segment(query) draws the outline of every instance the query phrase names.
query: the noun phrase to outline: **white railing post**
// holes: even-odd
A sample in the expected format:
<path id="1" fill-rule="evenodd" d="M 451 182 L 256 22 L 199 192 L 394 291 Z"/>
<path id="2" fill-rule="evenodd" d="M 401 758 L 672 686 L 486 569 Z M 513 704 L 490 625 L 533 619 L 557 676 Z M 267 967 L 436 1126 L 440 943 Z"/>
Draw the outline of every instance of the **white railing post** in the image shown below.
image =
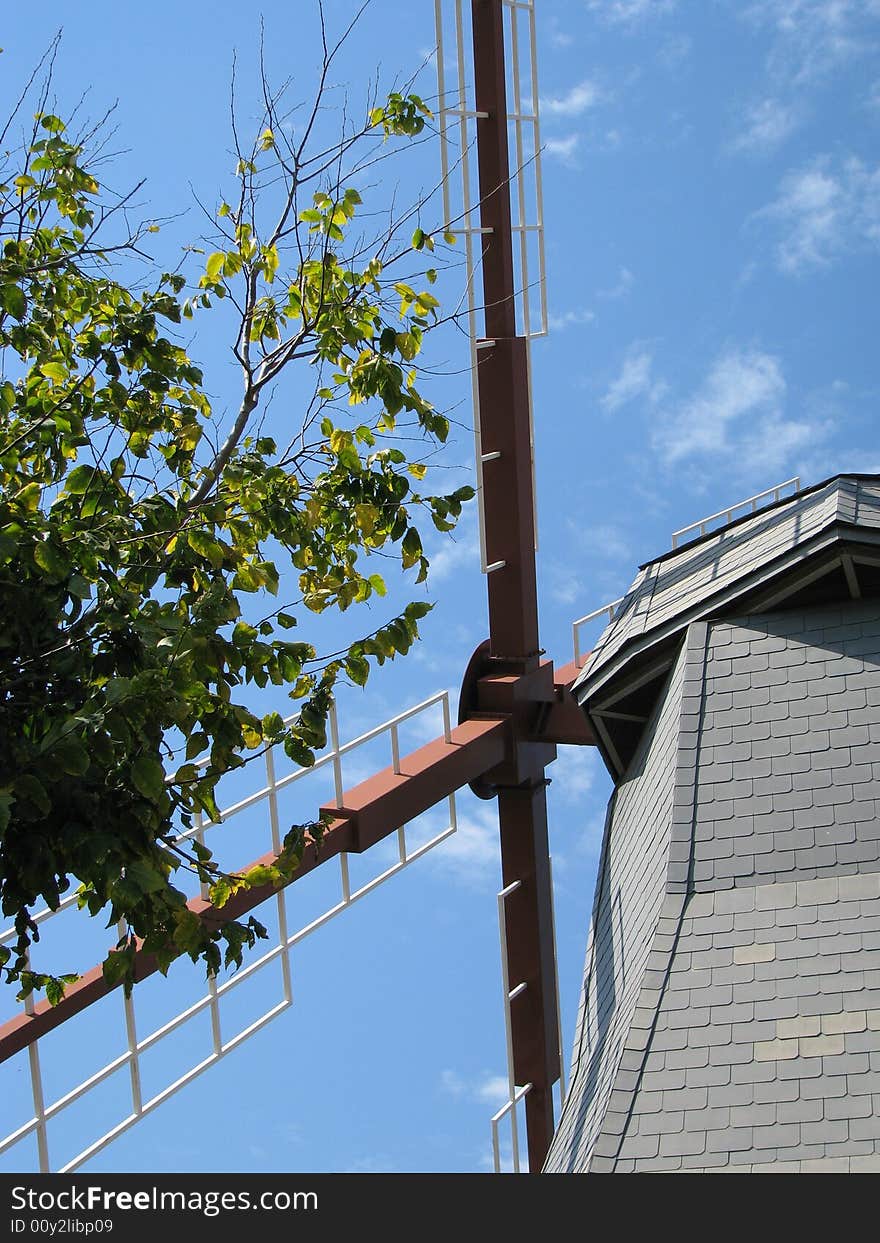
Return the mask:
<path id="1" fill-rule="evenodd" d="M 623 602 L 624 596 L 610 603 L 602 606 L 574 621 L 572 627 L 574 658 L 575 665 L 579 668 L 585 663 L 581 660 L 580 635 L 579 631 L 581 626 L 593 621 L 604 614 L 608 614 L 608 624 L 614 620 L 616 610 Z"/>
<path id="2" fill-rule="evenodd" d="M 42 1174 L 50 1171 L 45 1102 L 39 1052 L 38 1042 L 32 1042 L 28 1047 L 28 1055 L 37 1142 L 39 1167 Z M 25 1014 L 32 1015 L 35 1009 L 33 995 L 29 993 L 24 1001 Z M 27 954 L 27 970 L 31 969 L 30 958 Z"/>

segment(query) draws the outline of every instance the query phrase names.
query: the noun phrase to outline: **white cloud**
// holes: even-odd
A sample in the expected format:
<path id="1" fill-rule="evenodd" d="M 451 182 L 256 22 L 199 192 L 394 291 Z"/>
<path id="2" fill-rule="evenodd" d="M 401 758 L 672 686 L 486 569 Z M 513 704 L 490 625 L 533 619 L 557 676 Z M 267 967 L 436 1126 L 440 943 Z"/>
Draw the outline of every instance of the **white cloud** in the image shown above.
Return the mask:
<path id="1" fill-rule="evenodd" d="M 563 563 L 551 563 L 548 569 L 550 584 L 549 590 L 553 601 L 567 608 L 572 607 L 583 595 L 583 585 L 579 580 L 577 575 L 573 574 L 570 561 Z"/>
<path id="2" fill-rule="evenodd" d="M 768 154 L 780 146 L 791 134 L 797 126 L 799 118 L 796 108 L 773 98 L 767 98 L 751 106 L 743 118 L 742 127 L 730 146 L 736 151 L 760 155 Z"/>
<path id="3" fill-rule="evenodd" d="M 457 882 L 478 888 L 501 884 L 500 846 L 497 804 L 494 800 L 490 802 L 479 802 L 466 791 L 457 799 L 457 831 L 427 856 L 435 866 L 451 873 Z M 441 825 L 432 823 L 432 831 L 436 832 Z"/>
<path id="4" fill-rule="evenodd" d="M 587 859 L 598 859 L 604 836 L 607 813 L 607 808 L 595 813 L 581 828 L 575 843 L 575 854 Z"/>
<path id="5" fill-rule="evenodd" d="M 440 1082 L 441 1090 L 446 1094 L 457 1096 L 464 1095 L 466 1088 L 465 1081 L 459 1073 L 451 1069 L 445 1069 L 441 1071 Z"/>
<path id="6" fill-rule="evenodd" d="M 815 477 L 829 477 L 834 474 L 849 473 L 859 473 L 876 474 L 880 473 L 880 458 L 875 447 L 870 448 L 848 448 L 823 457 L 821 467 L 813 472 Z"/>
<path id="7" fill-rule="evenodd" d="M 589 324 L 595 320 L 595 314 L 592 310 L 585 308 L 577 308 L 558 313 L 550 312 L 548 316 L 548 325 L 551 330 L 561 331 L 571 326 Z"/>
<path id="8" fill-rule="evenodd" d="M 827 157 L 820 157 L 809 166 L 786 175 L 781 182 L 777 198 L 754 217 L 778 223 L 783 234 L 776 247 L 776 262 L 782 271 L 793 274 L 828 265 L 841 254 L 867 245 L 873 247 L 880 245 L 880 165 L 872 170 L 856 157 L 849 157 L 835 168 Z"/>
<path id="9" fill-rule="evenodd" d="M 786 391 L 786 385 L 778 359 L 763 353 L 730 351 L 716 361 L 699 391 L 655 432 L 655 441 L 667 463 L 674 464 L 690 457 L 717 454 L 727 448 L 731 428 L 744 417 L 778 416 Z"/>
<path id="10" fill-rule="evenodd" d="M 581 115 L 590 108 L 595 106 L 601 100 L 601 94 L 596 84 L 586 78 L 562 96 L 545 98 L 541 100 L 541 111 L 543 115 L 569 117 Z"/>
<path id="11" fill-rule="evenodd" d="M 690 55 L 692 50 L 693 41 L 690 36 L 682 34 L 670 37 L 662 44 L 658 52 L 658 61 L 669 71 L 677 70 Z"/>
<path id="12" fill-rule="evenodd" d="M 876 51 L 876 31 L 870 24 L 880 13 L 879 0 L 759 0 L 739 12 L 758 26 L 771 28 L 777 36 L 770 54 L 770 69 L 798 85 L 809 83 L 838 69 L 846 62 Z"/>
<path id="13" fill-rule="evenodd" d="M 762 479 L 790 471 L 798 456 L 814 449 L 831 433 L 831 421 L 821 416 L 788 418 L 784 410 L 787 387 L 779 359 L 762 351 L 729 349 L 716 360 L 697 392 L 677 409 L 660 418 L 654 432 L 653 445 L 666 465 L 675 466 L 693 461 L 722 466 L 735 476 Z"/>
<path id="14" fill-rule="evenodd" d="M 652 355 L 646 348 L 636 345 L 630 348 L 623 362 L 620 373 L 611 383 L 600 403 L 607 413 L 614 413 L 623 406 L 643 396 L 654 405 L 663 395 L 666 387 L 662 382 L 655 382 L 652 378 Z"/>
<path id="15" fill-rule="evenodd" d="M 445 534 L 436 547 L 427 547 L 426 552 L 430 565 L 428 577 L 428 583 L 431 588 L 449 578 L 462 572 L 478 571 L 480 562 L 479 538 L 475 513 L 472 508 L 467 510 L 456 531 Z"/>
<path id="16" fill-rule="evenodd" d="M 620 525 L 610 522 L 591 524 L 568 519 L 565 525 L 565 545 L 567 554 L 564 560 L 551 560 L 545 567 L 546 589 L 554 601 L 564 607 L 572 620 L 591 611 L 604 602 L 620 597 L 631 579 L 634 554 L 630 537 Z M 605 624 L 602 620 L 581 630 L 582 646 L 589 648 Z"/>
<path id="17" fill-rule="evenodd" d="M 817 167 L 787 175 L 781 186 L 779 196 L 765 211 L 766 216 L 778 218 L 787 229 L 787 234 L 779 244 L 777 252 L 778 265 L 786 272 L 795 272 L 829 263 L 834 253 L 840 249 L 843 237 L 842 189 L 836 178 Z"/>
<path id="18" fill-rule="evenodd" d="M 567 166 L 574 166 L 575 162 L 574 157 L 580 142 L 580 135 L 575 132 L 564 137 L 548 139 L 544 145 L 544 151 L 550 157 L 558 159 Z"/>
<path id="19" fill-rule="evenodd" d="M 460 1098 L 465 1098 L 475 1103 L 485 1104 L 496 1108 L 509 1099 L 509 1087 L 507 1077 L 487 1072 L 478 1077 L 470 1079 L 451 1069 L 443 1069 L 440 1078 L 440 1088 L 445 1094 Z"/>
<path id="20" fill-rule="evenodd" d="M 677 0 L 587 0 L 588 11 L 596 13 L 605 23 L 632 26 L 648 18 L 665 14 L 674 10 Z"/>
<path id="21" fill-rule="evenodd" d="M 585 524 L 581 521 L 568 519 L 566 525 L 570 547 L 575 546 L 591 554 L 592 558 L 615 561 L 623 560 L 628 562 L 633 555 L 630 540 L 621 526 L 610 522 L 591 524 Z"/>
<path id="22" fill-rule="evenodd" d="M 558 48 L 565 48 L 571 45 L 574 41 L 573 36 L 567 31 L 562 28 L 557 17 L 551 17 L 550 22 L 550 35 L 549 35 L 551 46 Z"/>
<path id="23" fill-rule="evenodd" d="M 593 747 L 570 746 L 561 746 L 558 750 L 557 760 L 550 766 L 548 773 L 556 799 L 567 805 L 576 805 L 581 806 L 593 788 L 599 769 L 598 753 Z"/>
<path id="24" fill-rule="evenodd" d="M 499 1075 L 491 1075 L 484 1078 L 476 1087 L 476 1095 L 479 1100 L 495 1107 L 499 1106 L 509 1099 L 509 1085 L 506 1077 Z"/>
<path id="25" fill-rule="evenodd" d="M 605 290 L 598 291 L 598 297 L 606 299 L 619 299 L 628 295 L 634 283 L 635 279 L 632 272 L 627 267 L 623 266 L 620 269 L 617 283 L 613 286 Z"/>

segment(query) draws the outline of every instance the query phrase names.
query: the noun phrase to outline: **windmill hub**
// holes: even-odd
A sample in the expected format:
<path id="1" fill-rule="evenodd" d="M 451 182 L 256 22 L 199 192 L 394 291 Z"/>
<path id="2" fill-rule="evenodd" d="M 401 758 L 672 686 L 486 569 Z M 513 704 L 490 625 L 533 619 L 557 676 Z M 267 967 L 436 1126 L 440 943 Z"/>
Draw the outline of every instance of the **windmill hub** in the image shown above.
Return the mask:
<path id="1" fill-rule="evenodd" d="M 480 799 L 491 799 L 503 788 L 519 787 L 525 783 L 545 782 L 544 768 L 556 758 L 556 744 L 548 740 L 544 732 L 549 711 L 558 700 L 551 662 L 532 656 L 525 661 L 491 656 L 488 638 L 478 645 L 468 663 L 460 690 L 458 717 L 459 725 L 472 718 L 505 717 L 510 722 L 506 753 L 502 763 L 469 783 L 471 789 Z"/>

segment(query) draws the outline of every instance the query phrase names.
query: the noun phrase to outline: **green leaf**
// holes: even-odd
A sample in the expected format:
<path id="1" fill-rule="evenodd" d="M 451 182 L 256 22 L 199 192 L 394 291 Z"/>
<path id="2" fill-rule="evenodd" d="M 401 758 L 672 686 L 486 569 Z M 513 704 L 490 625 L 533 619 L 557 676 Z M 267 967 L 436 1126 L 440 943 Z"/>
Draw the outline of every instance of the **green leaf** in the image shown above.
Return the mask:
<path id="1" fill-rule="evenodd" d="M 65 773 L 75 776 L 83 776 L 87 771 L 90 763 L 88 753 L 80 740 L 73 737 L 69 737 L 52 748 L 51 757 L 58 762 Z"/>
<path id="2" fill-rule="evenodd" d="M 4 792 L 0 792 L 0 841 L 2 841 L 3 836 L 11 818 L 11 812 L 14 802 L 14 796 L 9 791 Z"/>
<path id="3" fill-rule="evenodd" d="M 27 307 L 26 297 L 22 289 L 15 285 L 0 285 L 0 307 L 19 321 L 25 318 Z"/>
<path id="4" fill-rule="evenodd" d="M 65 578 L 70 569 L 69 562 L 53 543 L 41 542 L 35 545 L 33 553 L 35 563 L 44 574 L 52 581 L 60 581 Z"/>
<path id="5" fill-rule="evenodd" d="M 217 570 L 222 567 L 225 557 L 223 547 L 209 534 L 205 530 L 194 529 L 187 532 L 187 543 L 198 555 L 208 560 L 213 569 Z"/>
<path id="6" fill-rule="evenodd" d="M 16 777 L 13 787 L 17 800 L 25 800 L 33 806 L 40 813 L 46 817 L 50 814 L 52 807 L 49 797 L 44 786 L 34 775 L 25 773 Z"/>
<path id="7" fill-rule="evenodd" d="M 103 962 L 102 972 L 105 983 L 110 987 L 117 985 L 128 975 L 132 956 L 126 952 L 113 950 Z"/>
<path id="8" fill-rule="evenodd" d="M 67 584 L 67 589 L 71 595 L 76 597 L 81 600 L 90 599 L 92 590 L 91 585 L 81 574 L 72 574 Z"/>
<path id="9" fill-rule="evenodd" d="M 410 527 L 407 531 L 402 543 L 402 564 L 405 569 L 410 567 L 416 563 L 420 558 L 422 554 L 422 546 L 420 537 L 418 531 L 415 527 Z"/>
<path id="10" fill-rule="evenodd" d="M 315 761 L 314 753 L 308 748 L 302 740 L 293 734 L 284 741 L 284 751 L 295 763 L 304 768 L 312 767 Z"/>
<path id="11" fill-rule="evenodd" d="M 45 987 L 46 997 L 52 1007 L 56 1006 L 63 998 L 65 990 L 65 985 L 63 980 L 55 977 L 49 977 L 46 982 Z"/>
<path id="12" fill-rule="evenodd" d="M 207 735 L 203 731 L 197 730 L 192 733 L 187 740 L 185 753 L 187 761 L 200 756 L 207 749 L 208 743 Z"/>
<path id="13" fill-rule="evenodd" d="M 351 654 L 345 659 L 345 668 L 347 674 L 356 685 L 363 686 L 366 684 L 369 674 L 369 665 L 367 660 L 362 656 Z"/>
<path id="14" fill-rule="evenodd" d="M 141 755 L 134 760 L 131 766 L 131 780 L 136 790 L 146 798 L 154 802 L 159 800 L 165 792 L 165 775 L 163 767 L 157 760 L 149 756 Z"/>
<path id="15" fill-rule="evenodd" d="M 240 565 L 233 579 L 232 588 L 248 592 L 256 592 L 263 584 L 263 579 L 256 566 L 248 563 Z"/>
<path id="16" fill-rule="evenodd" d="M 88 465 L 81 465 L 74 468 L 67 477 L 65 481 L 65 491 L 72 495 L 81 495 L 86 492 L 95 478 L 101 474 L 96 468 Z"/>
<path id="17" fill-rule="evenodd" d="M 136 859 L 126 865 L 125 870 L 126 879 L 137 887 L 142 893 L 148 894 L 158 892 L 166 887 L 167 882 L 166 877 L 151 864 L 144 860 Z"/>

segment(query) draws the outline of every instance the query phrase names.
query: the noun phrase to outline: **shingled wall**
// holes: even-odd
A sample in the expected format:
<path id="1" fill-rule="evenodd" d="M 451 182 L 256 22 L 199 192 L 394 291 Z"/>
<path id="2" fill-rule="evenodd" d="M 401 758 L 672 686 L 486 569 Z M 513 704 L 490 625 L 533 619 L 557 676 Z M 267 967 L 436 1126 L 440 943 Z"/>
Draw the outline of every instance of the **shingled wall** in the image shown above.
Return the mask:
<path id="1" fill-rule="evenodd" d="M 609 807 L 584 977 L 592 984 L 582 992 L 573 1073 L 580 1087 L 582 1109 L 567 1112 L 556 1139 L 582 1158 L 591 1151 L 603 1121 L 633 1015 L 666 886 L 684 662 L 682 657 L 674 667 L 625 780 L 617 787 Z"/>
<path id="2" fill-rule="evenodd" d="M 568 1099 L 547 1163 L 548 1171 L 731 1170 L 852 1170 L 880 1168 L 880 831 L 876 804 L 880 787 L 880 604 L 870 601 L 691 624 L 670 680 L 609 811 Z"/>

